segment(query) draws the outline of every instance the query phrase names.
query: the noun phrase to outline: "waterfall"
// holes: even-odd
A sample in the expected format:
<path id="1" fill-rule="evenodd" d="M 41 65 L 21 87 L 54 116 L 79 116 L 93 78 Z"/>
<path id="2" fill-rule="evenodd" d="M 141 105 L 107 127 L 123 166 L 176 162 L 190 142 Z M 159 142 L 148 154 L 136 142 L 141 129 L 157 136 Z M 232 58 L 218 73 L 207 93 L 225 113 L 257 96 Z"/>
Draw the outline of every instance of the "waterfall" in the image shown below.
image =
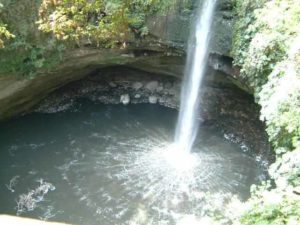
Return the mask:
<path id="1" fill-rule="evenodd" d="M 197 134 L 199 123 L 197 119 L 197 115 L 199 111 L 199 91 L 201 86 L 201 82 L 206 70 L 208 55 L 210 38 L 210 34 L 216 2 L 218 0 L 204 0 L 202 6 L 198 8 L 197 17 L 194 25 L 189 40 L 188 53 L 184 78 L 181 95 L 181 102 L 179 116 L 175 136 L 175 143 L 177 147 L 186 151 L 190 151 Z"/>

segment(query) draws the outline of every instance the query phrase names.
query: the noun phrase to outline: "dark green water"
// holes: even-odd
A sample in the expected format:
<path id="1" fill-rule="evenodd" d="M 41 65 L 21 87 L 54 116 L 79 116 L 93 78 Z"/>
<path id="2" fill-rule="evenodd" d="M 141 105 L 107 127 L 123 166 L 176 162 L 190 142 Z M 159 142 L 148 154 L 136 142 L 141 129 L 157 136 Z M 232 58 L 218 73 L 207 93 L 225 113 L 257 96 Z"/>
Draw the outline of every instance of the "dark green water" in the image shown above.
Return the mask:
<path id="1" fill-rule="evenodd" d="M 177 111 L 156 105 L 132 105 L 128 106 L 95 104 L 90 102 L 84 102 L 75 110 L 53 114 L 32 114 L 0 124 L 0 213 L 19 215 L 84 225 L 133 224 L 174 224 L 187 216 L 193 215 L 199 219 L 209 211 L 211 202 L 217 202 L 222 208 L 222 201 L 230 194 L 237 194 L 241 199 L 248 197 L 250 185 L 258 182 L 263 173 L 258 162 L 252 157 L 242 152 L 239 147 L 225 140 L 219 131 L 209 126 L 203 127 L 192 154 L 188 156 L 176 157 L 176 150 L 168 149 L 173 140 L 174 130 L 177 117 Z"/>

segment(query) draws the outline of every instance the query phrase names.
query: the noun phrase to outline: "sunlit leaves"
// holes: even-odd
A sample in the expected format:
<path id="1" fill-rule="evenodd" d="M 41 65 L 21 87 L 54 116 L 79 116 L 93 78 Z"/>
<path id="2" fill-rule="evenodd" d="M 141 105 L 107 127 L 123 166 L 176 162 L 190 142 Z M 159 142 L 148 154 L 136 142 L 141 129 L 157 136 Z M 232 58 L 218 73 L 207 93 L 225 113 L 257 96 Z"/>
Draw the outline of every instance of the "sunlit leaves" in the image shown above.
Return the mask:
<path id="1" fill-rule="evenodd" d="M 300 153 L 299 149 L 300 137 L 300 0 L 273 0 L 269 1 L 261 0 L 252 1 L 252 2 L 237 0 L 237 10 L 239 18 L 236 27 L 233 54 L 235 58 L 235 63 L 241 67 L 241 75 L 253 89 L 257 101 L 261 107 L 261 119 L 265 121 L 270 140 L 275 149 L 277 156 L 276 162 L 271 166 L 270 173 L 277 187 L 269 191 L 260 192 L 272 198 L 280 198 L 280 201 L 271 203 L 263 195 L 258 193 L 254 194 L 248 203 L 251 206 L 241 219 L 242 224 L 256 225 L 265 224 L 300 224 L 300 198 L 298 194 L 300 187 L 300 170 L 299 157 Z M 258 4 L 253 7 L 254 2 Z"/>
<path id="2" fill-rule="evenodd" d="M 7 28 L 7 25 L 2 23 L 0 20 L 0 49 L 5 47 L 4 43 L 5 41 L 15 37 L 12 33 L 11 34 Z M 1 14 L 1 9 L 3 6 L 0 1 L 0 12 Z"/>
<path id="3" fill-rule="evenodd" d="M 150 0 L 95 0 L 91 1 L 85 0 L 43 0 L 39 12 L 40 20 L 38 21 L 39 29 L 47 33 L 52 33 L 58 40 L 65 40 L 74 41 L 79 45 L 82 43 L 95 43 L 102 46 L 113 46 L 116 44 L 126 42 L 133 39 L 134 34 L 144 35 L 147 34 L 147 30 L 144 25 L 146 14 L 151 13 L 159 12 L 163 10 L 167 10 L 170 5 L 174 4 L 174 1 Z"/>
<path id="4" fill-rule="evenodd" d="M 15 37 L 15 36 L 8 31 L 5 24 L 1 24 L 0 22 L 0 49 L 5 47 L 4 43 L 6 39 L 7 40 L 8 40 Z"/>

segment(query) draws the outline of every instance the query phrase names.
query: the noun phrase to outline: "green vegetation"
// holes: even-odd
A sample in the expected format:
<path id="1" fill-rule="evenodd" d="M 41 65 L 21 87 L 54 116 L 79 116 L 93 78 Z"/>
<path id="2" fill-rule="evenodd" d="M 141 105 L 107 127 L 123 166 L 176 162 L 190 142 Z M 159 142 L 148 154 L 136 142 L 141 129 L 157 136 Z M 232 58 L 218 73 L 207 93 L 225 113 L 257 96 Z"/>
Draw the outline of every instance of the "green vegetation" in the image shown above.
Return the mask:
<path id="1" fill-rule="evenodd" d="M 241 76 L 252 89 L 257 101 L 261 106 L 261 119 L 266 122 L 268 134 L 277 156 L 276 162 L 271 166 L 270 173 L 275 182 L 275 188 L 260 189 L 254 193 L 248 203 L 249 207 L 241 218 L 241 224 L 300 224 L 300 197 L 299 193 L 300 183 L 300 43 L 300 0 L 274 0 L 270 1 L 262 0 L 248 1 L 235 0 L 238 19 L 236 24 L 233 50 L 232 54 L 235 59 L 235 64 L 241 68 Z M 269 203 L 267 195 L 278 201 Z"/>
<path id="2" fill-rule="evenodd" d="M 281 198 L 277 196 L 281 196 L 280 193 L 274 192 L 267 192 L 263 193 L 271 198 L 275 198 L 279 202 L 268 202 L 265 196 L 260 195 L 251 200 L 252 208 L 242 217 L 241 222 L 242 224 L 247 225 L 283 225 L 287 224 L 291 225 L 295 225 L 299 224 L 300 218 L 300 201 L 296 201 L 291 197 L 285 196 Z"/>
<path id="3" fill-rule="evenodd" d="M 5 24 L 0 20 L 0 49 L 5 47 L 4 44 L 5 41 L 15 37 L 15 36 L 8 31 L 6 27 L 8 26 Z M 0 1 L 0 14 L 1 12 L 1 11 L 3 7 L 3 6 Z"/>
<path id="4" fill-rule="evenodd" d="M 5 24 L 4 24 L 0 22 L 0 48 L 4 48 L 5 47 L 4 45 L 4 41 L 7 40 L 8 40 L 15 37 L 15 36 L 8 31 Z"/>
<path id="5" fill-rule="evenodd" d="M 54 67 L 61 61 L 65 47 L 63 44 L 56 43 L 55 45 L 46 47 L 41 44 L 37 44 L 29 42 L 27 42 L 18 35 L 7 47 L 0 51 L 0 73 L 9 75 L 11 74 L 23 76 L 30 79 L 35 78 L 38 74 L 39 70 L 45 71 Z M 6 56 L 2 58 L 1 56 Z"/>
<path id="6" fill-rule="evenodd" d="M 145 24 L 146 16 L 165 13 L 175 7 L 178 3 L 176 0 L 98 0 L 91 1 L 85 0 L 43 0 L 39 1 L 25 0 L 20 1 L 2 0 L 0 15 L 0 58 L 0 74 L 16 74 L 31 78 L 52 68 L 58 64 L 62 59 L 63 53 L 66 48 L 75 48 L 88 45 L 93 47 L 112 48 L 116 47 L 123 48 L 130 42 L 142 38 L 149 33 Z M 189 0 L 184 0 L 179 3 L 187 6 L 189 4 Z M 4 47 L 4 40 L 12 39 Z"/>
<path id="7" fill-rule="evenodd" d="M 59 63 L 64 47 L 59 42 L 50 38 L 38 31 L 36 23 L 38 16 L 39 3 L 36 1 L 26 0 L 22 0 L 22 2 L 9 0 L 1 0 L 2 6 L 3 6 L 0 11 L 0 20 L 3 24 L 7 24 L 6 27 L 14 36 L 8 40 L 6 39 L 5 47 L 0 50 L 0 75 L 17 75 L 24 76 L 28 78 L 32 78 L 36 76 L 39 70 L 46 70 L 51 68 Z"/>
<path id="8" fill-rule="evenodd" d="M 78 0 L 52 1 L 44 0 L 39 11 L 40 19 L 38 22 L 40 31 L 41 30 L 48 33 L 53 33 L 56 38 L 60 40 L 69 40 L 74 41 L 80 46 L 80 41 L 84 41 L 87 43 L 92 43 L 96 42 L 98 47 L 99 45 L 109 47 L 132 40 L 134 34 L 141 36 L 147 35 L 148 31 L 145 25 L 146 14 L 150 14 L 167 11 L 166 10 L 177 1 L 165 0 L 150 0 L 146 1 L 142 0 L 110 0 L 86 1 Z"/>

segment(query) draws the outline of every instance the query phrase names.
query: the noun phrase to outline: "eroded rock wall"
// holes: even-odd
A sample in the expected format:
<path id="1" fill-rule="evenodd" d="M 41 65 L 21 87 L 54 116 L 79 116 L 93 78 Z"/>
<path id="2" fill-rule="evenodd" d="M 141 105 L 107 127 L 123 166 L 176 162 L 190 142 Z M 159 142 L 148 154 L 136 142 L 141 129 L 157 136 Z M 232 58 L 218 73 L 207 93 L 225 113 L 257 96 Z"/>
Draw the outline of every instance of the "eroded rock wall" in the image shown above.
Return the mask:
<path id="1" fill-rule="evenodd" d="M 157 104 L 172 108 L 179 109 L 180 103 L 181 80 L 174 76 L 169 76 L 151 73 L 123 66 L 95 70 L 83 80 L 73 82 L 53 93 L 35 108 L 34 112 L 53 113 L 69 110 L 76 110 L 80 105 L 80 100 L 86 98 L 94 102 L 106 104 L 123 104 L 123 105 L 144 103 Z M 201 105 L 198 117 L 202 124 L 212 123 L 220 129 L 228 140 L 239 144 L 244 151 L 253 151 L 267 161 L 270 159 L 266 152 L 269 148 L 266 134 L 264 131 L 264 126 L 259 120 L 259 109 L 253 100 L 252 96 L 244 92 L 232 85 L 225 74 L 210 69 L 204 81 L 204 85 L 201 91 Z"/>

